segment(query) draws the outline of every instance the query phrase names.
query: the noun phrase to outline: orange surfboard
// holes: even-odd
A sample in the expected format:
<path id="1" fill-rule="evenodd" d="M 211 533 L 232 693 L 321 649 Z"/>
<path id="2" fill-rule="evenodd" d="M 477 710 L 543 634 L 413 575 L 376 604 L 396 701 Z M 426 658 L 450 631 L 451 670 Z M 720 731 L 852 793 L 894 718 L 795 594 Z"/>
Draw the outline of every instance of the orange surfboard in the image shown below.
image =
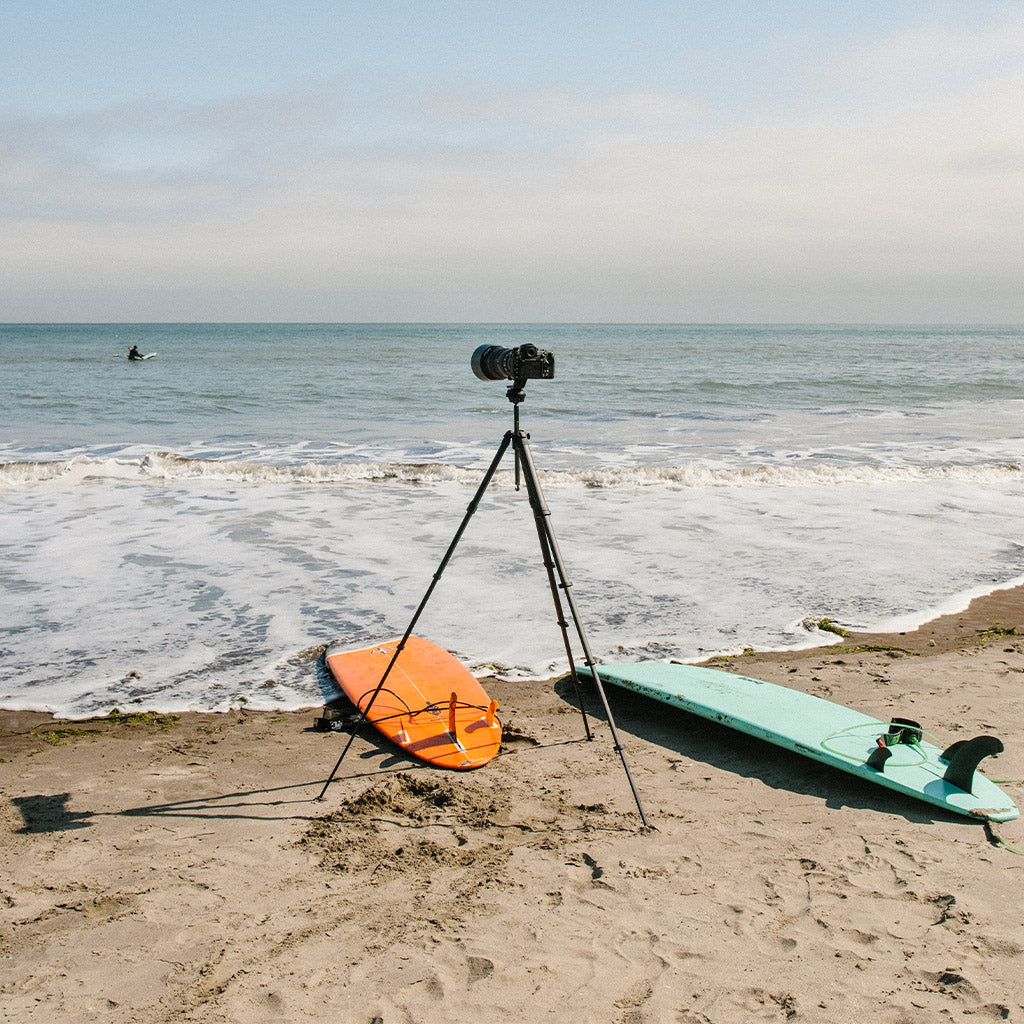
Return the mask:
<path id="1" fill-rule="evenodd" d="M 396 640 L 354 651 L 331 646 L 325 653 L 326 665 L 337 685 L 361 712 L 369 706 L 366 718 L 386 737 L 421 760 L 446 768 L 471 769 L 484 765 L 497 754 L 501 740 L 501 726 L 495 714 L 497 707 L 467 668 L 445 650 L 427 640 L 410 635 L 373 703 L 369 704 L 401 640 Z"/>

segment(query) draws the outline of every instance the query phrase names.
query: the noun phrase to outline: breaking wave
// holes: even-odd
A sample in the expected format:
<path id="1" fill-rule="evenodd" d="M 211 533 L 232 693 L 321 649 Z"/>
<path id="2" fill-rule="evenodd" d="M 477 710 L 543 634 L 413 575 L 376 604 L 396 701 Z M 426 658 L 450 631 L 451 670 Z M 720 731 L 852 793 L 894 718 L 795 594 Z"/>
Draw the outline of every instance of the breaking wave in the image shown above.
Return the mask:
<path id="1" fill-rule="evenodd" d="M 68 460 L 0 463 L 0 492 L 55 483 L 74 484 L 107 480 L 150 482 L 202 480 L 258 485 L 263 484 L 308 486 L 400 484 L 417 485 L 450 484 L 477 487 L 482 477 L 482 468 L 432 462 L 416 463 L 363 461 L 350 463 L 277 466 L 255 462 L 191 458 L 160 452 L 133 459 L 78 456 Z M 885 482 L 928 482 L 949 481 L 987 483 L 1009 482 L 1023 478 L 1024 464 L 1005 462 L 927 465 L 854 463 L 832 464 L 805 460 L 800 465 L 767 463 L 737 466 L 717 466 L 696 462 L 673 466 L 636 465 L 619 467 L 539 470 L 544 487 L 579 487 L 625 491 L 649 488 L 669 490 L 742 487 L 814 487 Z M 510 483 L 514 472 L 510 467 L 495 474 L 498 483 Z"/>

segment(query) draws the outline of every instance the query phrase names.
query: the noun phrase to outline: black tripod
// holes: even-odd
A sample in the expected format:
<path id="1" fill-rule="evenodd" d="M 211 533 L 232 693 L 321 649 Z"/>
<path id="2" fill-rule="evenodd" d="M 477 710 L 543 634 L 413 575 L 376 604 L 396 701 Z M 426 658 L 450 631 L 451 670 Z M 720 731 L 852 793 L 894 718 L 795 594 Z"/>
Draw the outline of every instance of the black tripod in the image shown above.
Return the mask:
<path id="1" fill-rule="evenodd" d="M 649 824 L 628 766 L 600 676 L 593 658 L 551 524 L 551 515 L 543 497 L 529 445 L 529 436 L 520 429 L 519 405 L 524 400 L 526 379 L 517 377 L 508 388 L 507 397 L 513 405 L 513 429 L 506 433 L 469 506 L 459 527 L 375 690 L 354 727 L 338 760 L 317 799 L 322 799 L 348 751 L 356 734 L 381 690 L 449 562 L 509 446 L 513 448 L 515 459 L 515 487 L 519 491 L 521 474 L 525 479 L 528 497 L 534 516 L 542 555 L 573 682 L 580 707 L 587 739 L 593 739 L 582 697 L 560 591 L 564 593 L 588 669 L 601 700 L 612 736 L 614 749 L 619 755 L 644 827 Z"/>

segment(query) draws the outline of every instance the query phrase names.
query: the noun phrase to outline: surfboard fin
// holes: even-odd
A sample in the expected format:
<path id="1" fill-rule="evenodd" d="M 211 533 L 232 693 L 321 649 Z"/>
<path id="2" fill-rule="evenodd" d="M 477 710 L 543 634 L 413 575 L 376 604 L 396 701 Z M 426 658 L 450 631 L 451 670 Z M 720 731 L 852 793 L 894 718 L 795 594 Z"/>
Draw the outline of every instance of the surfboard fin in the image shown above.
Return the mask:
<path id="1" fill-rule="evenodd" d="M 972 792 L 974 773 L 981 760 L 988 756 L 1002 752 L 1004 748 L 1002 742 L 996 737 L 984 735 L 968 740 L 959 740 L 950 745 L 940 756 L 940 760 L 949 763 L 943 777 L 946 782 L 968 793 Z"/>
<path id="2" fill-rule="evenodd" d="M 884 738 L 879 738 L 876 746 L 867 759 L 866 764 L 870 767 L 880 772 L 884 770 L 885 762 L 891 757 L 892 752 L 887 745 Z"/>

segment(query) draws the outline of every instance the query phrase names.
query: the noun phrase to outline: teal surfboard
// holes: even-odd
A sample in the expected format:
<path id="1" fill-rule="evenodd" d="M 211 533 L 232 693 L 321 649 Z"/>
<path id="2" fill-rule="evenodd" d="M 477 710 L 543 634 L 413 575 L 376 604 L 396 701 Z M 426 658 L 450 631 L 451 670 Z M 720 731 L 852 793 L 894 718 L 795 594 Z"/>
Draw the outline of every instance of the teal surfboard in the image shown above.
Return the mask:
<path id="1" fill-rule="evenodd" d="M 944 749 L 927 741 L 919 723 L 898 718 L 886 723 L 854 709 L 783 686 L 714 669 L 679 664 L 649 662 L 636 664 L 598 666 L 600 679 L 676 707 L 954 813 L 1002 823 L 1019 817 L 1019 809 L 995 784 L 975 770 L 983 757 L 1003 751 L 1002 742 L 988 735 L 960 741 Z M 586 666 L 577 666 L 580 675 L 592 676 Z"/>

